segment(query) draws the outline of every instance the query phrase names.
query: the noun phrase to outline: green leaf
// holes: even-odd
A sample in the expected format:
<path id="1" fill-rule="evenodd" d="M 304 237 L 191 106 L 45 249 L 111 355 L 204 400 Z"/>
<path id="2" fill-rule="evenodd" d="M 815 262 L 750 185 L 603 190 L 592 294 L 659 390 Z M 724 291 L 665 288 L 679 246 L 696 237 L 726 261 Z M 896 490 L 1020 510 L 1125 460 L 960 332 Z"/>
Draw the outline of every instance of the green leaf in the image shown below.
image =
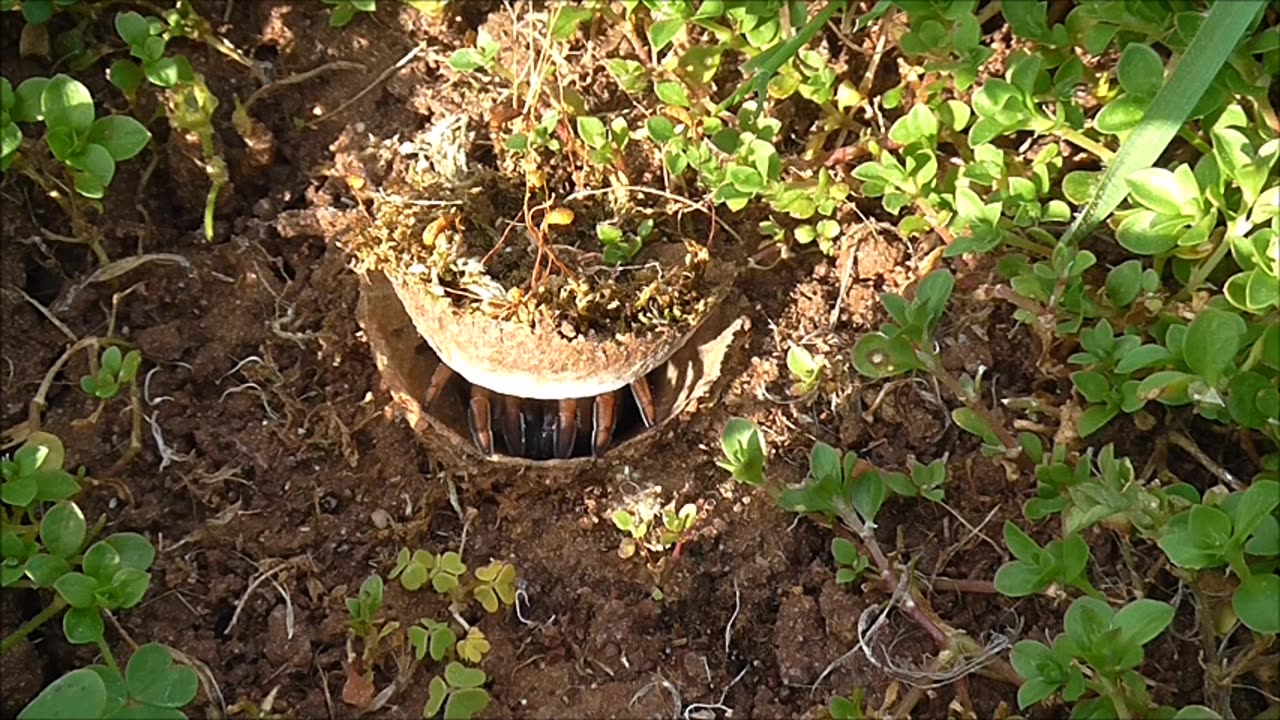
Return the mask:
<path id="1" fill-rule="evenodd" d="M 115 20 L 115 27 L 120 37 L 130 46 L 140 46 L 150 35 L 150 27 L 146 20 L 137 12 L 130 11 L 117 13 Z"/>
<path id="2" fill-rule="evenodd" d="M 18 715 L 18 720 L 78 720 L 102 717 L 107 701 L 107 693 L 103 681 L 95 671 L 89 668 L 79 668 L 60 677 L 39 693 Z"/>
<path id="3" fill-rule="evenodd" d="M 1233 597 L 1233 608 L 1243 624 L 1255 632 L 1270 635 L 1280 634 L 1280 603 L 1276 602 L 1280 594 L 1280 575 L 1273 573 L 1254 573 L 1240 584 Z"/>
<path id="4" fill-rule="evenodd" d="M 97 607 L 85 608 L 73 608 L 66 611 L 63 617 L 63 626 L 64 634 L 69 642 L 73 644 L 86 644 L 93 643 L 102 638 L 105 628 L 101 613 Z"/>
<path id="5" fill-rule="evenodd" d="M 14 92 L 14 104 L 10 112 L 10 118 L 15 122 L 37 122 L 43 120 L 42 96 L 49 83 L 49 79 L 42 77 L 32 77 L 20 83 Z"/>
<path id="6" fill-rule="evenodd" d="M 862 474 L 855 479 L 852 491 L 852 498 L 855 508 L 867 523 L 873 523 L 886 498 L 886 490 L 883 482 L 877 472 L 871 471 Z"/>
<path id="7" fill-rule="evenodd" d="M 1081 415 L 1077 424 L 1077 430 L 1081 438 L 1088 437 L 1107 425 L 1120 412 L 1117 407 L 1109 405 L 1094 405 L 1085 410 Z"/>
<path id="8" fill-rule="evenodd" d="M 1136 202 L 1151 210 L 1166 216 L 1194 215 L 1199 210 L 1200 190 L 1189 166 L 1183 163 L 1174 172 L 1158 167 L 1149 168 L 1135 172 L 1126 179 L 1129 186 L 1130 197 Z"/>
<path id="9" fill-rule="evenodd" d="M 1052 580 L 1052 574 L 1032 563 L 1023 561 L 1012 561 L 1002 565 L 997 571 L 994 580 L 994 585 L 997 591 L 1005 596 L 1017 598 L 1029 596 L 1039 592 L 1047 587 Z"/>
<path id="10" fill-rule="evenodd" d="M 648 38 L 653 52 L 659 52 L 673 41 L 686 24 L 685 20 L 681 18 L 672 18 L 654 22 L 648 32 Z"/>
<path id="11" fill-rule="evenodd" d="M 445 669 L 444 676 L 449 685 L 454 688 L 474 688 L 481 687 L 486 680 L 486 675 L 482 670 L 467 667 L 455 661 L 448 664 Z"/>
<path id="12" fill-rule="evenodd" d="M 1051 696 L 1061 687 L 1061 683 L 1054 682 L 1038 677 L 1029 680 L 1019 687 L 1017 698 L 1019 709 L 1025 709 L 1036 704 Z"/>
<path id="13" fill-rule="evenodd" d="M 1042 548 L 1019 527 L 1010 521 L 1006 521 L 1003 527 L 1004 540 L 1006 545 L 1016 559 L 1034 563 L 1042 553 Z"/>
<path id="14" fill-rule="evenodd" d="M 853 543 L 846 539 L 837 537 L 832 540 L 832 553 L 837 563 L 845 565 L 852 565 L 857 562 L 859 554 Z"/>
<path id="15" fill-rule="evenodd" d="M 67 163 L 79 171 L 74 173 L 74 184 L 77 192 L 86 197 L 96 199 L 104 195 L 106 187 L 114 177 L 115 163 L 109 152 L 99 145 L 89 143 L 84 149 L 68 158 Z"/>
<path id="16" fill-rule="evenodd" d="M 112 115 L 96 120 L 90 130 L 87 141 L 101 146 L 108 152 L 113 160 L 120 162 L 134 157 L 147 145 L 151 138 L 151 134 L 141 123 L 130 117 L 119 115 Z"/>
<path id="17" fill-rule="evenodd" d="M 95 542 L 86 552 L 82 561 L 83 569 L 86 574 L 92 577 L 100 583 L 109 583 L 122 564 L 119 554 L 111 545 L 105 542 Z"/>
<path id="18" fill-rule="evenodd" d="M 80 550 L 86 535 L 86 523 L 80 508 L 75 503 L 63 501 L 57 504 L 48 511 L 41 520 L 40 531 L 41 541 L 52 554 L 63 557 L 70 557 Z"/>
<path id="19" fill-rule="evenodd" d="M 1164 63 L 1159 55 L 1149 46 L 1137 43 L 1131 43 L 1125 47 L 1117 66 L 1117 75 L 1121 86 L 1126 92 L 1146 97 L 1154 96 L 1161 88 L 1164 72 Z"/>
<path id="20" fill-rule="evenodd" d="M 690 108 L 691 105 L 688 99 L 684 85 L 676 81 L 664 81 L 656 83 L 654 89 L 657 96 L 662 102 L 668 105 Z"/>
<path id="21" fill-rule="evenodd" d="M 95 606 L 97 601 L 95 594 L 99 586 L 97 580 L 78 572 L 69 572 L 58 578 L 54 584 L 55 589 L 72 608 L 90 608 Z"/>
<path id="22" fill-rule="evenodd" d="M 578 134 L 588 146 L 594 149 L 604 148 L 608 142 L 607 133 L 604 124 L 600 119 L 593 116 L 579 116 L 576 120 Z"/>
<path id="23" fill-rule="evenodd" d="M 1113 624 L 1121 629 L 1123 641 L 1141 646 L 1146 644 L 1162 633 L 1172 620 L 1175 614 L 1175 609 L 1166 603 L 1148 599 L 1138 599 L 1130 603 L 1116 613 Z"/>
<path id="24" fill-rule="evenodd" d="M 130 697 L 158 707 L 180 708 L 193 701 L 199 688 L 199 680 L 194 670 L 186 666 L 175 666 L 167 647 L 156 643 L 148 643 L 138 648 L 130 658 L 126 672 L 126 683 Z"/>
<path id="25" fill-rule="evenodd" d="M 570 5 L 563 5 L 558 8 L 552 25 L 551 34 L 554 39 L 563 41 L 572 37 L 577 31 L 581 23 L 591 18 L 593 14 L 592 9 L 585 7 L 577 7 Z"/>
<path id="26" fill-rule="evenodd" d="M 646 123 L 646 127 L 649 137 L 659 144 L 664 144 L 672 139 L 676 136 L 674 124 L 669 118 L 662 116 L 655 116 L 648 119 Z"/>
<path id="27" fill-rule="evenodd" d="M 153 545 L 143 535 L 132 532 L 113 533 L 105 540 L 119 553 L 121 567 L 145 571 L 149 569 L 154 561 L 156 551 Z"/>
<path id="28" fill-rule="evenodd" d="M 64 558 L 44 553 L 39 553 L 28 559 L 25 564 L 25 573 L 37 587 L 44 588 L 53 587 L 57 580 L 71 571 L 70 565 Z"/>
<path id="29" fill-rule="evenodd" d="M 919 369 L 921 365 L 909 340 L 900 335 L 890 338 L 881 333 L 872 333 L 861 336 L 855 345 L 853 353 L 853 363 L 856 370 L 862 375 L 875 379 L 885 378 Z"/>
<path id="30" fill-rule="evenodd" d="M 422 715 L 425 720 L 434 717 L 440 710 L 448 696 L 449 688 L 445 681 L 437 675 L 431 679 L 429 686 L 429 695 L 426 703 L 423 709 Z"/>
<path id="31" fill-rule="evenodd" d="M 46 125 L 50 128 L 67 128 L 77 135 L 87 132 L 94 122 L 95 110 L 91 94 L 83 84 L 68 75 L 60 74 L 50 79 L 41 96 L 41 109 Z"/>
<path id="32" fill-rule="evenodd" d="M 1183 355 L 1188 366 L 1212 387 L 1218 386 L 1222 374 L 1233 362 L 1247 328 L 1240 316 L 1231 312 L 1209 308 L 1200 312 L 1188 327 L 1183 346 Z"/>
<path id="33" fill-rule="evenodd" d="M 482 688 L 471 688 L 456 691 L 451 693 L 445 707 L 443 716 L 445 720 L 469 720 L 487 708 L 490 703 L 490 695 Z"/>
<path id="34" fill-rule="evenodd" d="M 1088 652 L 1096 650 L 1094 643 L 1112 627 L 1115 611 L 1103 601 L 1086 596 L 1076 599 L 1068 609 L 1064 619 L 1064 624 L 1067 637 L 1083 651 Z"/>

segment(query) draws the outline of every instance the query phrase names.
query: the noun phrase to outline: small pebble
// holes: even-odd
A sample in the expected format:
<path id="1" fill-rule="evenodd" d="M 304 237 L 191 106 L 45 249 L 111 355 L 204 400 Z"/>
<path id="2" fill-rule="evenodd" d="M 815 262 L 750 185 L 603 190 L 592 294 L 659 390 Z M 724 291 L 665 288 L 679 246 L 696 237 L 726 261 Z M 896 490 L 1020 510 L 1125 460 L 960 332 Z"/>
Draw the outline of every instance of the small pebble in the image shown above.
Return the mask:
<path id="1" fill-rule="evenodd" d="M 380 508 L 371 513 L 371 519 L 377 529 L 386 529 L 390 523 L 391 519 L 389 513 Z"/>

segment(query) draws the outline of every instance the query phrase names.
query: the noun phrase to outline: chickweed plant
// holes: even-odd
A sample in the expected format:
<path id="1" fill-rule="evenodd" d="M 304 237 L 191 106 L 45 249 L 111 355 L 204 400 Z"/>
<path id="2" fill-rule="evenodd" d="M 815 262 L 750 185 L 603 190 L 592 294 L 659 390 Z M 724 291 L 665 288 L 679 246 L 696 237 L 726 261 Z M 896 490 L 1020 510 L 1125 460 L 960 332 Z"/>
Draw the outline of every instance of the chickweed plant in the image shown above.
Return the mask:
<path id="1" fill-rule="evenodd" d="M 105 662 L 73 670 L 48 685 L 18 716 L 22 718 L 67 717 L 98 718 L 136 716 L 183 718 L 182 708 L 193 700 L 199 686 L 195 672 L 187 666 L 174 666 L 171 653 L 161 644 L 139 646 L 122 669 L 107 643 L 103 616 L 136 607 L 148 590 L 156 551 L 148 539 L 135 532 L 119 532 L 100 538 L 106 516 L 90 527 L 76 499 L 85 476 L 83 470 L 74 476 L 64 469 L 65 449 L 57 435 L 37 431 L 10 457 L 0 460 L 0 535 L 0 585 L 7 593 L 17 589 L 34 589 L 49 599 L 44 609 L 0 642 L 0 654 L 10 651 L 46 622 L 61 616 L 62 631 L 69 643 L 95 645 Z"/>

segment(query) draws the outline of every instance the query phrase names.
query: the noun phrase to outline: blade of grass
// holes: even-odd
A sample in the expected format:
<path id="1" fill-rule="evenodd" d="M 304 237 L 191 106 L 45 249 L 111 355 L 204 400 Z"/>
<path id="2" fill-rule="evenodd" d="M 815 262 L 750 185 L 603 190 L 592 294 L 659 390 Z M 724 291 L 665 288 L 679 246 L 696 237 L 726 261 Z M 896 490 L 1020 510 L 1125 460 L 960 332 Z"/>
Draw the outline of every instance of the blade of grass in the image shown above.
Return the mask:
<path id="1" fill-rule="evenodd" d="M 846 0 L 831 0 L 825 7 L 808 21 L 786 42 L 776 45 L 761 53 L 742 65 L 742 72 L 754 72 L 753 76 L 717 107 L 718 113 L 735 104 L 751 90 L 755 89 L 760 96 L 762 105 L 766 96 L 768 83 L 781 67 L 815 36 L 832 16 L 846 6 Z"/>
<path id="2" fill-rule="evenodd" d="M 1092 199 L 1081 211 L 1061 240 L 1065 243 L 1076 244 L 1109 216 L 1128 194 L 1127 177 L 1136 171 L 1151 167 L 1177 133 L 1255 17 L 1265 5 L 1265 0 L 1220 0 L 1212 5 L 1206 19 L 1138 125 L 1126 139 L 1105 173 Z"/>

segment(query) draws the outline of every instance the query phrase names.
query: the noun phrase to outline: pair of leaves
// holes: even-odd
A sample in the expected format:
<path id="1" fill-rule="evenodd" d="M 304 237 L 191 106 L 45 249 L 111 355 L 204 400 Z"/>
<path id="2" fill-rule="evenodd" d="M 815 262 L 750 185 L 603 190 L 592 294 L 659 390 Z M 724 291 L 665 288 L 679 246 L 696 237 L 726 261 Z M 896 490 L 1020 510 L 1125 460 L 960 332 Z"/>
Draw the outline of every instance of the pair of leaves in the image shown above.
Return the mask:
<path id="1" fill-rule="evenodd" d="M 175 665 L 168 649 L 161 644 L 149 643 L 138 648 L 130 658 L 123 679 L 118 672 L 102 665 L 93 665 L 75 670 L 62 676 L 47 687 L 18 714 L 19 720 L 36 720 L 44 718 L 186 718 L 180 709 L 193 700 L 199 688 L 198 675 L 189 667 Z"/>
<path id="2" fill-rule="evenodd" d="M 423 718 L 427 719 L 435 717 L 443 707 L 445 720 L 468 720 L 484 710 L 490 704 L 490 697 L 483 686 L 487 679 L 484 672 L 476 668 L 469 668 L 457 662 L 450 662 L 445 669 L 443 675 L 433 677 L 429 685 L 429 697 L 423 709 Z"/>
<path id="3" fill-rule="evenodd" d="M 44 432 L 37 432 L 32 434 L 11 458 L 0 461 L 0 498 L 5 504 L 21 508 L 29 507 L 33 502 L 56 502 L 74 497 L 79 491 L 79 484 L 63 467 L 65 460 L 64 446 L 57 436 Z"/>
<path id="4" fill-rule="evenodd" d="M 451 592 L 459 586 L 459 578 L 468 570 L 458 553 L 451 551 L 440 554 L 435 554 L 422 550 L 411 551 L 404 547 L 398 554 L 396 564 L 390 575 L 393 579 L 399 577 L 401 584 L 406 590 L 415 591 L 421 588 L 429 581 L 436 592 L 443 594 Z"/>

